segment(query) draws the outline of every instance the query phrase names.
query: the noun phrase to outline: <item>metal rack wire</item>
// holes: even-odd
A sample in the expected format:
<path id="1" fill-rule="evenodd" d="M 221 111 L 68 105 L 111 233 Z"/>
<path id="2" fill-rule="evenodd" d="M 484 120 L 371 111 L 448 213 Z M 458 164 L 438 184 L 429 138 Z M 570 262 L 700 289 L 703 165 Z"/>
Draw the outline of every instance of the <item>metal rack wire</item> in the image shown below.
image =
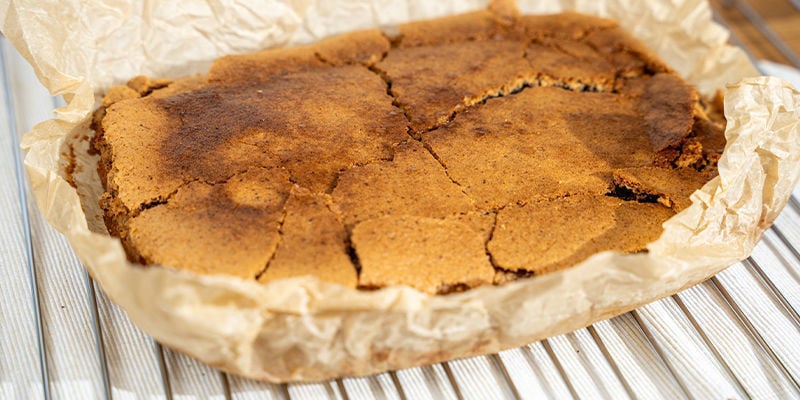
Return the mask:
<path id="1" fill-rule="evenodd" d="M 157 398 L 282 399 L 305 398 L 340 399 L 381 398 L 401 399 L 580 398 L 800 398 L 800 204 L 796 196 L 756 248 L 753 255 L 702 284 L 642 308 L 575 332 L 493 355 L 464 359 L 361 378 L 345 378 L 321 383 L 277 385 L 256 382 L 222 373 L 163 347 L 134 327 L 94 284 L 60 235 L 50 228 L 34 206 L 22 171 L 18 137 L 36 122 L 50 118 L 52 108 L 62 105 L 39 87 L 28 66 L 6 41 L 2 41 L 0 69 L 4 96 L 0 108 L 3 122 L 0 148 L 0 237 L 5 247 L 0 258 L 6 279 L 0 281 L 3 302 L 0 306 L 0 399 L 27 398 Z M 743 1 L 727 1 L 728 7 L 738 7 L 788 59 L 798 63 L 797 55 Z"/>

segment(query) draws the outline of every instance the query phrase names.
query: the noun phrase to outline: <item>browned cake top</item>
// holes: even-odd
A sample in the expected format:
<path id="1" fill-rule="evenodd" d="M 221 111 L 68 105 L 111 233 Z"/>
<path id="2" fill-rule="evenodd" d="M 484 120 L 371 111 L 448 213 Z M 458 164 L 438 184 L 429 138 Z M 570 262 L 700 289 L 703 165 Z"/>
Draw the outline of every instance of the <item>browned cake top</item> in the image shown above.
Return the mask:
<path id="1" fill-rule="evenodd" d="M 282 212 L 291 188 L 286 172 L 279 169 L 252 168 L 225 181 L 213 185 L 197 181 L 183 186 L 164 204 L 146 209 L 128 222 L 128 235 L 131 244 L 144 260 L 157 260 L 166 265 L 176 265 L 200 273 L 224 272 L 241 277 L 252 277 L 259 273 L 270 258 L 279 240 L 277 229 L 282 218 Z"/>
<path id="2" fill-rule="evenodd" d="M 601 250 L 641 251 L 661 233 L 661 223 L 690 204 L 689 195 L 715 174 L 715 163 L 724 145 L 720 117 L 699 101 L 694 90 L 612 21 L 571 13 L 548 16 L 522 16 L 500 9 L 402 25 L 394 36 L 372 30 L 350 33 L 308 46 L 219 58 L 207 74 L 170 82 L 139 77 L 109 91 L 95 117 L 95 147 L 102 154 L 98 169 L 108 191 L 101 200 L 110 232 L 121 237 L 131 260 L 213 274 L 231 274 L 264 282 L 308 274 L 350 287 L 375 288 L 405 284 L 430 293 L 450 292 L 568 267 Z"/>

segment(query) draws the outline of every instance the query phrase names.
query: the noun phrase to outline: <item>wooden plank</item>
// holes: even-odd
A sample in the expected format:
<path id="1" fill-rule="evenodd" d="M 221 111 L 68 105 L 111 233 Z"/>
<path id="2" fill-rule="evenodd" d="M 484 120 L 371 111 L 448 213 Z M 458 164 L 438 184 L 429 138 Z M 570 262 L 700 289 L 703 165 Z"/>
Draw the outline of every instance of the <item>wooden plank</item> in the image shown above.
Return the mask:
<path id="1" fill-rule="evenodd" d="M 0 66 L 2 73 L 0 77 L 0 89 L 4 90 L 0 98 L 0 179 L 0 239 L 3 245 L 0 255 L 0 267 L 4 273 L 0 283 L 0 355 L 0 398 L 39 398 L 43 394 L 41 363 L 37 348 L 37 323 L 33 313 L 35 308 L 31 294 L 31 283 L 28 272 L 28 256 L 26 250 L 27 246 L 23 223 L 23 214 L 25 207 L 20 196 L 20 188 L 16 162 L 19 156 L 16 127 L 11 120 L 14 116 L 11 106 L 11 99 L 6 84 L 9 80 L 6 74 L 5 61 Z M 3 38 L 2 43 L 4 49 L 7 45 Z"/>
<path id="2" fill-rule="evenodd" d="M 753 56 L 759 59 L 765 59 L 786 64 L 792 64 L 776 47 L 747 17 L 742 11 L 746 8 L 752 9 L 779 38 L 783 41 L 796 53 L 800 53 L 800 11 L 787 0 L 710 0 L 712 7 L 719 18 L 734 34 L 736 38 L 744 45 Z M 737 2 L 742 4 L 737 7 Z"/>

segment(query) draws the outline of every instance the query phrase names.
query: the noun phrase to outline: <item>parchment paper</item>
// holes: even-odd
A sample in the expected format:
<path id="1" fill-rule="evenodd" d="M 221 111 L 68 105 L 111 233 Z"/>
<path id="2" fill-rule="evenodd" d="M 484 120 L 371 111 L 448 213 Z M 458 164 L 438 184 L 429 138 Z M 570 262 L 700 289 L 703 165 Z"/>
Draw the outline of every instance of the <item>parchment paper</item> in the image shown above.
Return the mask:
<path id="1" fill-rule="evenodd" d="M 665 223 L 664 233 L 645 254 L 625 255 L 608 252 L 597 254 L 574 268 L 497 287 L 483 287 L 448 296 L 431 296 L 400 286 L 367 293 L 324 283 L 310 277 L 278 281 L 265 285 L 224 276 L 202 276 L 160 267 L 144 268 L 128 263 L 118 240 L 90 229 L 97 221 L 87 220 L 77 192 L 64 180 L 62 151 L 67 138 L 88 134 L 89 117 L 104 89 L 140 74 L 169 78 L 205 70 L 212 59 L 220 55 L 313 41 L 339 32 L 485 8 L 485 1 L 368 0 L 311 2 L 299 0 L 273 0 L 254 6 L 235 0 L 197 0 L 84 2 L 77 0 L 12 0 L 0 6 L 1 30 L 28 59 L 47 89 L 68 99 L 68 106 L 57 111 L 58 118 L 36 126 L 24 139 L 25 163 L 38 205 L 48 220 L 68 238 L 82 262 L 113 301 L 122 306 L 137 325 L 166 345 L 228 371 L 267 381 L 317 380 L 346 375 L 361 375 L 505 349 L 567 332 L 665 296 L 699 282 L 746 256 L 785 204 L 798 179 L 800 156 L 800 94 L 778 78 L 743 78 L 757 74 L 742 52 L 725 45 L 727 33 L 711 21 L 709 6 L 697 0 L 527 0 L 519 5 L 524 13 L 548 13 L 571 9 L 617 19 L 707 95 L 726 85 L 727 146 L 719 165 L 720 175 L 693 195 L 693 205 Z M 77 160 L 92 169 L 88 158 L 79 152 Z"/>

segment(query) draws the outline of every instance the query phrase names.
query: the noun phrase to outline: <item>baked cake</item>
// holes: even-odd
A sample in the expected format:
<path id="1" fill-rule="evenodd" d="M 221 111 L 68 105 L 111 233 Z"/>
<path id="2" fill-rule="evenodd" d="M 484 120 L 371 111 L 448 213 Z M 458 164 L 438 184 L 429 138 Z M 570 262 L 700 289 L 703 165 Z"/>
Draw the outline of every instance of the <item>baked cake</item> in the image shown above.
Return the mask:
<path id="1" fill-rule="evenodd" d="M 137 78 L 109 90 L 95 116 L 93 147 L 102 156 L 98 167 L 106 192 L 101 201 L 110 234 L 120 237 L 130 260 L 144 264 L 158 264 L 203 274 L 225 274 L 264 282 L 305 275 L 363 290 L 403 284 L 435 295 L 565 269 L 600 251 L 639 252 L 660 236 L 662 222 L 691 204 L 688 196 L 716 174 L 716 163 L 725 144 L 719 103 L 700 100 L 695 89 L 613 21 L 572 13 L 542 16 L 522 15 L 506 10 L 487 10 L 447 18 L 404 24 L 389 32 L 369 30 L 342 35 L 307 46 L 223 57 L 215 61 L 206 75 L 173 80 Z"/>

